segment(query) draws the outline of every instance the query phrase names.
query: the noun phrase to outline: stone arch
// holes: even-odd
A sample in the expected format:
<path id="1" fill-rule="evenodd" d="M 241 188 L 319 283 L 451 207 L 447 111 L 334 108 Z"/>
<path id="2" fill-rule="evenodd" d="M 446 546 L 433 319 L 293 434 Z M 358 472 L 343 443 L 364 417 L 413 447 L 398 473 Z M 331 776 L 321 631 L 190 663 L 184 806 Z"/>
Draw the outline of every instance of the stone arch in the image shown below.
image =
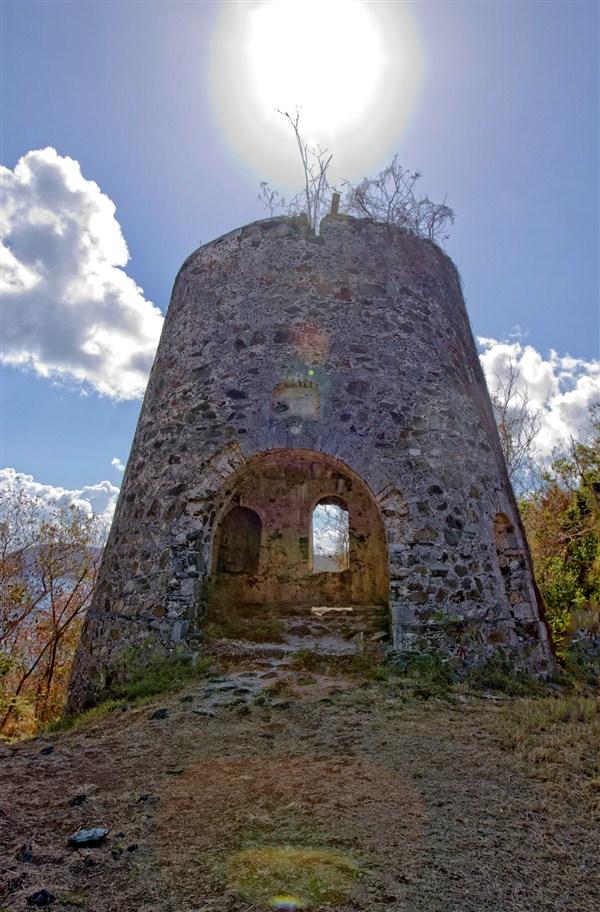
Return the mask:
<path id="1" fill-rule="evenodd" d="M 212 572 L 207 587 L 207 602 L 214 607 L 231 603 L 263 605 L 387 605 L 389 584 L 388 555 L 384 526 L 377 502 L 365 481 L 338 459 L 322 452 L 298 448 L 282 448 L 259 453 L 247 459 L 223 480 L 216 498 L 215 516 L 207 563 Z M 323 499 L 343 503 L 348 510 L 350 521 L 349 567 L 342 574 L 312 573 L 310 557 L 310 529 L 313 508 Z M 262 520 L 261 552 L 256 573 L 250 579 L 248 574 L 223 573 L 220 569 L 218 553 L 222 536 L 222 525 L 234 507 L 252 509 Z"/>

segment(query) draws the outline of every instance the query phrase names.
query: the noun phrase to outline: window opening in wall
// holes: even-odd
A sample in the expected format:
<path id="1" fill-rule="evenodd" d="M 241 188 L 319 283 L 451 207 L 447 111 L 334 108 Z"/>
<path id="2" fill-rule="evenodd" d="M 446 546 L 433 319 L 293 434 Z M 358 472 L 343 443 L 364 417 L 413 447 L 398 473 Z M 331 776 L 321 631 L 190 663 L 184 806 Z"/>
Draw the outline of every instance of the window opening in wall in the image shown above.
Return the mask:
<path id="1" fill-rule="evenodd" d="M 297 380 L 278 384 L 273 391 L 272 398 L 272 404 L 273 412 L 280 417 L 298 417 L 308 420 L 318 420 L 320 413 L 320 395 L 318 386 L 313 381 Z"/>
<path id="2" fill-rule="evenodd" d="M 343 502 L 335 498 L 324 498 L 314 508 L 312 518 L 312 569 L 314 573 L 327 572 L 341 572 L 349 568 L 349 513 Z"/>
<path id="3" fill-rule="evenodd" d="M 217 571 L 228 573 L 254 573 L 258 570 L 262 525 L 260 518 L 256 512 L 246 507 L 235 506 L 224 517 L 221 525 L 217 564 Z"/>

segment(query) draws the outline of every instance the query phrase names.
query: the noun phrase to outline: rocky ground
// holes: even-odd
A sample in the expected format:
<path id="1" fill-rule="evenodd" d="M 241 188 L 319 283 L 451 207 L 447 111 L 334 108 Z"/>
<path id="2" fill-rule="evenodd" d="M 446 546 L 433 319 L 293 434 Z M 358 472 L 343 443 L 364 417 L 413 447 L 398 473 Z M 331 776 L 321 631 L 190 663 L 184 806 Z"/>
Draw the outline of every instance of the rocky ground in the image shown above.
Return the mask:
<path id="1" fill-rule="evenodd" d="M 415 699 L 392 681 L 371 682 L 359 677 L 330 676 L 291 670 L 287 661 L 267 656 L 257 663 L 221 658 L 221 672 L 209 680 L 197 680 L 185 691 L 140 707 L 119 708 L 105 718 L 78 730 L 1 747 L 0 817 L 2 881 L 0 903 L 2 912 L 32 908 L 27 899 L 44 889 L 55 897 L 51 907 L 92 912 L 239 912 L 269 908 L 300 908 L 302 897 L 291 865 L 288 883 L 273 884 L 297 901 L 269 898 L 271 873 L 258 865 L 250 888 L 239 880 L 240 860 L 249 849 L 262 848 L 281 853 L 300 847 L 347 859 L 352 882 L 339 888 L 333 900 L 309 908 L 411 912 L 527 912 L 596 912 L 600 907 L 599 825 L 574 795 L 551 796 L 546 783 L 498 737 L 498 721 L 511 698 L 463 694 L 450 698 Z M 110 832 L 98 847 L 69 848 L 67 838 L 82 827 L 105 827 Z"/>

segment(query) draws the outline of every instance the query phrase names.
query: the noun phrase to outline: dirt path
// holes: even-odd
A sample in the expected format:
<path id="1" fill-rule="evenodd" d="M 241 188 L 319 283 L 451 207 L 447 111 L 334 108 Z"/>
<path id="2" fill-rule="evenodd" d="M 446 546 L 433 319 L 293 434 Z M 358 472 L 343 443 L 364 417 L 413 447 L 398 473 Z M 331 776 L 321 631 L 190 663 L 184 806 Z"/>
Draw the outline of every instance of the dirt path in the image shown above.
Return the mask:
<path id="1" fill-rule="evenodd" d="M 544 786 L 495 737 L 498 703 L 471 696 L 454 705 L 444 701 L 404 702 L 388 683 L 364 684 L 337 679 L 313 683 L 299 672 L 295 690 L 266 695 L 254 678 L 224 678 L 209 687 L 198 681 L 188 691 L 150 705 L 117 712 L 88 729 L 0 748 L 0 865 L 5 873 L 0 895 L 1 912 L 27 909 L 26 898 L 44 887 L 57 897 L 53 908 L 107 912 L 256 912 L 270 906 L 235 893 L 236 859 L 248 846 L 318 846 L 356 864 L 359 874 L 350 893 L 327 907 L 339 910 L 396 910 L 404 912 L 596 912 L 600 907 L 599 828 L 577 807 L 550 801 Z M 110 827 L 108 839 L 95 849 L 68 849 L 65 839 L 81 826 Z M 32 861 L 16 860 L 19 847 L 32 843 Z M 151 718 L 159 707 L 168 710 L 164 718 Z"/>

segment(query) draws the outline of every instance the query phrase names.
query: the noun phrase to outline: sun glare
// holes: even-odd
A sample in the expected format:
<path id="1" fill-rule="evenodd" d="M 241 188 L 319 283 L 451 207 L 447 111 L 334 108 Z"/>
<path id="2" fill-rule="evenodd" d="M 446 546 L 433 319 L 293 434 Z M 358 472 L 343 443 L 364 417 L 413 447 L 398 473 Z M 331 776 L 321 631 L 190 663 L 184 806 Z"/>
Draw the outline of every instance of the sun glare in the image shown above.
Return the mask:
<path id="1" fill-rule="evenodd" d="M 375 167 L 396 147 L 414 105 L 420 81 L 422 64 L 414 23 L 407 3 L 368 3 L 357 0 L 257 0 L 253 2 L 223 4 L 213 41 L 211 84 L 213 101 L 220 125 L 239 156 L 263 178 L 292 185 L 297 179 L 297 162 L 292 154 L 293 138 L 275 108 L 293 112 L 299 106 L 303 136 L 311 143 L 318 143 L 334 152 L 334 177 L 356 178 Z"/>
<path id="2" fill-rule="evenodd" d="M 290 109 L 300 102 L 305 116 L 304 127 L 310 134 L 324 132 L 357 123 L 371 99 L 379 81 L 384 61 L 382 44 L 373 19 L 362 3 L 350 3 L 345 0 L 303 0 L 299 3 L 288 0 L 271 0 L 256 8 L 250 15 L 246 49 L 253 90 L 257 98 L 270 105 Z"/>

